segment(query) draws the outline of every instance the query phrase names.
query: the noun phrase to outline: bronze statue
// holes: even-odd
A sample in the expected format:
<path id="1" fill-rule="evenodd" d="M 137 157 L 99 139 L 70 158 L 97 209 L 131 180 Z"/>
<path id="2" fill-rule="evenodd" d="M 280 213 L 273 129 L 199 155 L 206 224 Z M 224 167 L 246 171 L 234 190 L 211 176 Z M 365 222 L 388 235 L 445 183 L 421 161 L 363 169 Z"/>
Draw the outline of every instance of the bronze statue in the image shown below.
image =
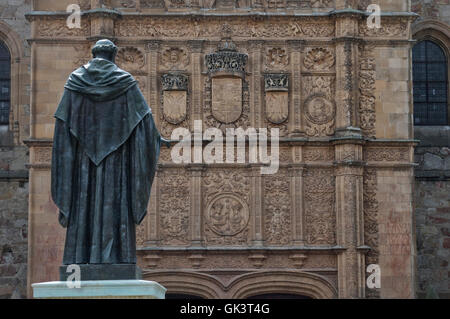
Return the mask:
<path id="1" fill-rule="evenodd" d="M 118 68 L 114 62 L 118 49 L 110 40 L 99 40 L 92 50 L 93 58 L 90 62 L 73 72 L 66 83 L 64 93 L 55 115 L 56 120 L 53 146 L 51 191 L 53 199 L 59 210 L 59 222 L 67 231 L 63 261 L 63 265 L 78 264 L 136 265 L 136 242 L 135 227 L 140 224 L 145 216 L 160 150 L 162 139 L 155 125 L 151 112 L 135 80 L 129 73 Z M 100 276 L 101 278 L 114 279 L 110 277 Z"/>

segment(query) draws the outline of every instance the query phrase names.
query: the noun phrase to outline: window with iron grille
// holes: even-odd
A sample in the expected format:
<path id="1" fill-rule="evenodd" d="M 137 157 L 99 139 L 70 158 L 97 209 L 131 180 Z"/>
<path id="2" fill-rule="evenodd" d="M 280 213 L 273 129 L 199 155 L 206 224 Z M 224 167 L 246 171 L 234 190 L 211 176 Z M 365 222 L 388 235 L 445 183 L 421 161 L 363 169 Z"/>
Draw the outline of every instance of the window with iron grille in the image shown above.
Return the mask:
<path id="1" fill-rule="evenodd" d="M 9 51 L 5 44 L 0 41 L 0 125 L 9 124 L 10 99 L 10 84 L 11 80 L 10 73 L 11 64 Z"/>
<path id="2" fill-rule="evenodd" d="M 415 125 L 448 125 L 448 71 L 447 58 L 442 48 L 432 41 L 427 40 L 420 42 L 413 47 L 413 85 L 414 107 L 414 121 Z"/>

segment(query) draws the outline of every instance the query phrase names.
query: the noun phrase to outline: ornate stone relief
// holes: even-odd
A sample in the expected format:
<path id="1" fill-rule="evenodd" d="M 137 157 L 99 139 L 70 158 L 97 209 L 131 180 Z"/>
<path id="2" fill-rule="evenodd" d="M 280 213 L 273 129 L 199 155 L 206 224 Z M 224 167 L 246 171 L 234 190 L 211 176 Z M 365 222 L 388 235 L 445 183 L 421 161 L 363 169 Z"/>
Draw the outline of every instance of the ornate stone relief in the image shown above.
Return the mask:
<path id="1" fill-rule="evenodd" d="M 234 122 L 228 124 L 221 121 L 216 118 L 217 115 L 221 119 L 220 113 L 216 113 L 216 116 L 213 115 L 212 110 L 212 79 L 210 77 L 206 77 L 205 80 L 204 112 L 203 113 L 204 117 L 204 121 L 207 127 L 215 127 L 221 129 L 225 133 L 226 128 L 236 128 L 241 127 L 245 129 L 250 126 L 250 116 L 249 93 L 249 86 L 247 81 L 242 80 L 242 101 L 241 114 L 239 118 Z M 230 120 L 232 115 L 237 116 L 236 115 L 240 108 L 236 107 L 236 113 L 232 114 L 231 111 L 233 110 L 230 106 L 226 109 L 230 110 L 229 118 Z M 215 105 L 220 109 L 220 102 Z M 220 95 L 215 97 L 220 99 Z M 237 103 L 234 103 L 230 105 L 237 105 Z M 238 100 L 235 93 L 234 97 Z M 226 97 L 227 99 L 231 97 Z"/>
<path id="2" fill-rule="evenodd" d="M 365 152 L 364 157 L 366 161 L 387 162 L 410 162 L 410 147 L 369 147 L 365 148 Z"/>
<path id="3" fill-rule="evenodd" d="M 146 240 L 145 235 L 146 237 L 146 228 L 147 226 L 145 222 L 144 222 L 140 225 L 136 226 L 136 243 L 137 247 L 143 247 Z"/>
<path id="4" fill-rule="evenodd" d="M 334 0 L 311 0 L 311 7 L 316 8 L 329 8 L 334 6 Z"/>
<path id="5" fill-rule="evenodd" d="M 289 112 L 289 76 L 286 74 L 264 74 L 265 90 L 265 104 L 266 118 L 270 123 L 278 125 L 288 120 Z M 279 127 L 283 134 L 282 136 L 286 134 L 287 130 L 286 124 L 281 127 Z M 268 124 L 269 128 L 276 126 Z"/>
<path id="6" fill-rule="evenodd" d="M 359 118 L 360 126 L 366 136 L 375 137 L 376 131 L 376 115 L 375 104 L 376 100 L 375 93 L 376 71 L 374 52 L 374 48 L 372 47 L 361 45 L 359 49 L 360 54 L 359 77 L 359 88 L 360 92 L 359 103 Z"/>
<path id="7" fill-rule="evenodd" d="M 79 44 L 81 45 L 74 46 L 74 52 L 76 52 L 76 57 L 74 61 L 73 62 L 73 66 L 74 68 L 78 68 L 87 63 L 92 59 L 91 46 L 88 44 Z"/>
<path id="8" fill-rule="evenodd" d="M 165 1 L 163 0 L 140 0 L 140 4 L 141 8 L 165 8 Z"/>
<path id="9" fill-rule="evenodd" d="M 138 75 L 139 76 L 135 76 L 135 78 L 138 83 L 139 88 L 140 88 L 144 95 L 146 95 L 147 82 L 147 78 L 146 76 L 142 76 Z"/>
<path id="10" fill-rule="evenodd" d="M 229 194 L 221 194 L 213 199 L 210 202 L 206 210 L 206 222 L 209 228 L 215 233 L 220 236 L 234 236 L 240 233 L 247 227 L 249 220 L 249 210 L 247 204 L 238 197 L 231 193 Z"/>
<path id="11" fill-rule="evenodd" d="M 162 109 L 164 118 L 167 122 L 171 124 L 176 125 L 182 122 L 186 119 L 187 113 L 187 103 L 188 79 L 186 75 L 180 74 L 164 74 L 161 78 L 161 82 L 163 98 Z"/>
<path id="12" fill-rule="evenodd" d="M 188 54 L 185 48 L 171 47 L 163 50 L 161 56 L 161 68 L 169 70 L 185 70 L 190 62 Z"/>
<path id="13" fill-rule="evenodd" d="M 73 28 L 71 29 L 67 27 L 66 19 L 55 18 L 51 18 L 47 17 L 43 18 L 39 18 L 38 31 L 37 33 L 39 37 L 54 38 L 62 37 L 60 38 L 71 37 L 84 37 L 89 36 L 90 32 L 90 23 L 88 19 L 81 17 L 81 28 Z"/>
<path id="14" fill-rule="evenodd" d="M 305 186 L 305 205 L 306 227 L 306 240 L 309 245 L 335 245 L 335 229 L 336 225 L 335 212 L 335 178 L 332 169 L 322 169 L 311 168 L 306 171 L 304 180 Z"/>
<path id="15" fill-rule="evenodd" d="M 184 169 L 167 169 L 157 174 L 160 182 L 159 191 L 160 192 L 159 203 L 160 233 L 161 243 L 167 245 L 183 245 L 189 243 L 189 222 L 190 206 L 189 177 Z"/>
<path id="16" fill-rule="evenodd" d="M 205 64 L 209 74 L 206 85 L 205 96 L 205 114 L 206 118 L 205 122 L 210 126 L 218 127 L 222 128 L 243 126 L 242 123 L 248 119 L 248 113 L 244 115 L 248 109 L 248 86 L 245 81 L 245 70 L 248 59 L 248 55 L 243 53 L 239 53 L 234 43 L 229 39 L 223 39 L 220 44 L 217 52 L 206 55 L 205 60 Z"/>
<path id="17" fill-rule="evenodd" d="M 335 64 L 335 58 L 333 53 L 328 48 L 324 48 L 320 47 L 321 48 L 313 48 L 306 51 L 303 63 L 305 70 L 310 71 L 327 71 L 331 69 Z"/>
<path id="18" fill-rule="evenodd" d="M 212 76 L 219 74 L 233 75 L 241 77 L 245 77 L 245 69 L 247 65 L 248 59 L 248 55 L 243 53 L 238 52 L 237 47 L 231 39 L 224 39 L 219 45 L 217 52 L 206 55 L 205 60 L 206 66 L 209 74 Z"/>
<path id="19" fill-rule="evenodd" d="M 291 239 L 291 205 L 290 184 L 287 172 L 285 169 L 280 171 L 277 175 L 268 176 L 264 178 L 264 184 L 265 194 L 264 198 L 265 212 L 264 216 L 265 234 L 265 242 L 269 245 L 287 245 Z"/>
<path id="20" fill-rule="evenodd" d="M 136 0 L 114 0 L 112 1 L 111 2 L 111 6 L 115 8 L 135 8 L 136 6 Z"/>
<path id="21" fill-rule="evenodd" d="M 81 10 L 85 11 L 90 9 L 91 7 L 91 0 L 80 0 L 78 1 L 80 6 Z"/>
<path id="22" fill-rule="evenodd" d="M 248 243 L 249 223 L 251 212 L 249 211 L 250 189 L 250 179 L 244 175 L 242 170 L 228 170 L 209 170 L 203 180 L 203 187 L 205 210 L 205 222 L 204 224 L 205 238 L 207 245 L 245 245 Z"/>
<path id="23" fill-rule="evenodd" d="M 273 48 L 269 48 L 266 50 L 265 57 L 265 66 L 266 70 L 284 70 L 288 67 L 289 63 L 289 58 L 286 48 L 275 47 Z"/>
<path id="24" fill-rule="evenodd" d="M 307 124 L 306 127 L 306 132 L 308 136 L 318 137 L 321 136 L 330 136 L 334 134 L 335 125 L 335 121 L 336 107 L 333 100 L 325 93 L 315 93 L 310 95 L 304 102 L 305 108 L 305 116 Z"/>
<path id="25" fill-rule="evenodd" d="M 161 83 L 162 95 L 161 93 L 160 131 L 162 136 L 169 138 L 173 130 L 178 127 L 183 127 L 188 128 L 189 126 L 188 122 L 190 105 L 190 96 L 188 88 L 189 79 L 186 75 L 179 73 L 170 73 L 161 75 Z"/>
<path id="26" fill-rule="evenodd" d="M 308 162 L 327 161 L 333 161 L 335 157 L 335 152 L 333 148 L 327 147 L 305 147 L 303 151 L 303 157 L 304 161 Z"/>
<path id="27" fill-rule="evenodd" d="M 362 19 L 359 23 L 359 35 L 369 37 L 406 37 L 408 34 L 408 27 L 409 23 L 408 18 L 388 18 L 384 17 L 381 21 L 381 28 L 376 28 L 370 29 L 367 25 L 366 20 Z"/>
<path id="28" fill-rule="evenodd" d="M 138 48 L 132 47 L 126 47 L 119 49 L 116 59 L 116 64 L 121 68 L 130 72 L 146 73 L 146 70 L 144 69 L 145 63 L 145 57 L 143 53 Z"/>
<path id="29" fill-rule="evenodd" d="M 371 250 L 365 255 L 365 264 L 367 265 L 379 263 L 378 230 L 378 219 L 377 182 L 377 173 L 375 169 L 366 169 L 364 172 L 363 181 L 364 193 L 363 191 L 364 221 L 364 237 L 365 245 L 371 247 Z M 379 292 L 374 289 L 366 289 L 366 297 L 371 298 L 379 298 Z"/>
<path id="30" fill-rule="evenodd" d="M 334 119 L 336 111 L 334 103 L 332 101 L 328 100 L 325 94 L 316 93 L 316 94 L 310 96 L 305 102 L 305 114 L 309 122 L 320 126 L 332 122 Z M 324 132 L 328 135 L 332 135 L 333 131 L 328 131 Z"/>
<path id="31" fill-rule="evenodd" d="M 187 17 L 154 17 L 150 18 L 144 17 L 139 18 L 125 17 L 117 21 L 115 25 L 115 34 L 120 37 L 175 38 L 223 37 L 223 20 L 210 17 L 199 18 L 193 22 Z M 263 19 L 249 20 L 243 23 L 242 19 L 237 17 L 227 19 L 230 29 L 229 36 L 235 38 L 269 38 L 273 39 L 306 37 L 311 38 L 330 37 L 334 36 L 335 30 L 335 24 L 330 22 L 328 18 L 320 18 L 316 17 L 312 18 L 306 17 L 301 19 L 293 18 L 274 17 L 269 20 Z"/>
<path id="32" fill-rule="evenodd" d="M 48 147 L 35 147 L 34 150 L 34 163 L 32 164 L 51 164 L 52 152 L 52 148 Z"/>

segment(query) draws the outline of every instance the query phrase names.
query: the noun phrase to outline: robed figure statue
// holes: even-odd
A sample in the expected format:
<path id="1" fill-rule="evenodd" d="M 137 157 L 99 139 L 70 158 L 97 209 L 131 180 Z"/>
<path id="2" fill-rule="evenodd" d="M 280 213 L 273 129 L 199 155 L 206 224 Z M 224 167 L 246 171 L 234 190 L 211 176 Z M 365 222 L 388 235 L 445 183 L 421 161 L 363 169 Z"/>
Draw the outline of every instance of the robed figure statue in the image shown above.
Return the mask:
<path id="1" fill-rule="evenodd" d="M 92 50 L 93 58 L 90 62 L 73 72 L 66 83 L 63 96 L 55 114 L 56 119 L 53 146 L 51 190 L 53 200 L 59 209 L 59 222 L 67 231 L 63 261 L 63 265 L 76 264 L 136 264 L 136 240 L 135 227 L 140 224 L 145 216 L 160 150 L 161 138 L 153 119 L 152 114 L 135 80 L 129 73 L 118 68 L 114 62 L 118 49 L 110 40 L 99 40 Z"/>

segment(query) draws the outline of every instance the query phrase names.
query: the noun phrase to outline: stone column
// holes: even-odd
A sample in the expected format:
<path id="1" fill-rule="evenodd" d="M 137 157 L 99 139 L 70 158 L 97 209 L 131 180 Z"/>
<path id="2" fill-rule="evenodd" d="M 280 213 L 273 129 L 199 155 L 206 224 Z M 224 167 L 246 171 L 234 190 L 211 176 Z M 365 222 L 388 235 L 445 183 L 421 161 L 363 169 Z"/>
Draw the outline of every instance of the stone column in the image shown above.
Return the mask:
<path id="1" fill-rule="evenodd" d="M 297 164 L 295 164 L 288 170 L 290 171 L 291 187 L 292 216 L 292 223 L 293 245 L 300 246 L 304 246 L 304 208 L 303 187 L 304 189 L 303 179 L 304 167 Z"/>
<path id="2" fill-rule="evenodd" d="M 190 181 L 190 198 L 191 202 L 190 209 L 190 220 L 191 246 L 203 246 L 202 233 L 203 214 L 202 187 L 202 176 L 205 169 L 203 165 L 194 165 L 188 168 L 191 174 Z"/>
<path id="3" fill-rule="evenodd" d="M 159 241 L 158 229 L 159 221 L 159 202 L 160 198 L 159 193 L 159 175 L 157 171 L 154 179 L 151 191 L 150 201 L 148 209 L 148 215 L 146 219 L 146 223 L 145 230 L 146 240 L 144 243 L 145 246 L 156 246 Z"/>
<path id="4" fill-rule="evenodd" d="M 336 105 L 337 109 L 336 118 L 336 131 L 338 135 L 345 136 L 348 128 L 355 126 L 356 122 L 357 78 L 358 74 L 357 61 L 358 44 L 356 39 L 358 28 L 357 16 L 348 14 L 338 14 L 336 21 Z"/>
<path id="5" fill-rule="evenodd" d="M 249 43 L 250 52 L 250 57 L 252 60 L 251 66 L 252 64 L 250 83 L 250 105 L 251 121 L 251 125 L 256 128 L 263 127 L 263 121 L 264 111 L 262 107 L 262 86 L 261 79 L 263 78 L 261 74 L 262 66 L 262 54 L 264 46 L 264 41 L 258 40 L 250 40 Z"/>
<path id="6" fill-rule="evenodd" d="M 363 183 L 362 140 L 352 139 L 335 141 L 336 163 L 336 234 L 337 245 L 343 247 L 345 250 L 338 255 L 338 289 L 340 298 L 363 298 L 365 294 L 365 269 L 364 246 Z"/>
<path id="7" fill-rule="evenodd" d="M 304 130 L 302 124 L 301 97 L 302 99 L 301 80 L 301 65 L 302 53 L 303 41 L 295 40 L 287 42 L 290 44 L 291 52 L 291 84 L 291 96 L 289 114 L 289 135 L 293 137 L 304 136 Z"/>
<path id="8" fill-rule="evenodd" d="M 263 217 L 264 207 L 263 200 L 264 196 L 263 185 L 263 178 L 261 174 L 261 165 L 252 165 L 251 172 L 251 187 L 252 191 L 250 212 L 252 212 L 253 226 L 252 241 L 254 246 L 263 246 L 264 222 Z"/>
<path id="9" fill-rule="evenodd" d="M 159 124 L 160 102 L 159 96 L 158 81 L 158 74 L 157 74 L 159 62 L 159 52 L 162 41 L 154 40 L 148 42 L 146 46 L 147 55 L 148 61 L 148 71 L 149 77 L 148 81 L 149 91 L 149 104 L 152 109 L 153 116 L 156 123 Z"/>
<path id="10" fill-rule="evenodd" d="M 191 67 L 192 77 L 191 81 L 192 85 L 192 100 L 191 117 L 192 121 L 191 126 L 194 127 L 194 121 L 198 120 L 202 120 L 203 96 L 203 87 L 204 89 L 202 78 L 202 62 L 203 40 L 194 40 L 188 41 L 191 51 Z"/>
<path id="11" fill-rule="evenodd" d="M 91 25 L 91 35 L 90 40 L 97 40 L 105 38 L 109 39 L 114 40 L 114 24 L 115 20 L 119 18 L 121 14 L 118 11 L 112 10 L 108 4 L 105 0 L 91 0 L 91 9 L 86 13 L 90 19 Z"/>

